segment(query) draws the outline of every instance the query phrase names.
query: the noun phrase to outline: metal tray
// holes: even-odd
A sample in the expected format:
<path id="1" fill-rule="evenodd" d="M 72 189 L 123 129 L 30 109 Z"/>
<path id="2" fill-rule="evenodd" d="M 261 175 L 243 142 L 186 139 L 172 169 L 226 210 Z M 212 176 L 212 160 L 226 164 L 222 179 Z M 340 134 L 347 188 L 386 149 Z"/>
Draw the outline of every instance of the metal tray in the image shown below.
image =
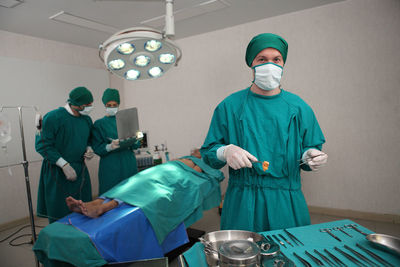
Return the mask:
<path id="1" fill-rule="evenodd" d="M 382 234 L 370 234 L 365 237 L 376 246 L 392 253 L 398 256 L 400 256 L 400 238 L 395 237 L 393 236 Z"/>

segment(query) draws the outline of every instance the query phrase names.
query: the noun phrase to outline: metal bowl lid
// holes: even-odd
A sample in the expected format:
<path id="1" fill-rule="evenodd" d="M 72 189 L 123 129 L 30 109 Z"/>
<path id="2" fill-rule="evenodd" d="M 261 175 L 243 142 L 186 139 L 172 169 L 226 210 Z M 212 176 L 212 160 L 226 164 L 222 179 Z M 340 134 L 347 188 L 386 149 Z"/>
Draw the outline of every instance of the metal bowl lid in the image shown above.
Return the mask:
<path id="1" fill-rule="evenodd" d="M 227 241 L 223 243 L 219 249 L 219 258 L 220 262 L 224 263 L 241 264 L 256 263 L 259 261 L 260 253 L 260 249 L 257 244 L 251 241 L 247 240 L 230 240 L 232 241 Z"/>

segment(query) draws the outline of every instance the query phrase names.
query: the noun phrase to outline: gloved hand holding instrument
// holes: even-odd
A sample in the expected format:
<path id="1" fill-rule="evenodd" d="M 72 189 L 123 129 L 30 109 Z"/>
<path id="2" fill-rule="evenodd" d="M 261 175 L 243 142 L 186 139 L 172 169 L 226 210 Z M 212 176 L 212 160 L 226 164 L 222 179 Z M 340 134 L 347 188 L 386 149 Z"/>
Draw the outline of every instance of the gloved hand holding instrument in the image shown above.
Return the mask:
<path id="1" fill-rule="evenodd" d="M 247 151 L 235 145 L 231 144 L 230 145 L 224 146 L 218 149 L 217 151 L 217 155 L 218 159 L 223 160 L 227 162 L 229 166 L 235 170 L 237 170 L 245 167 L 250 168 L 252 167 L 252 163 L 250 162 L 254 162 L 258 161 L 256 157 L 251 154 Z"/>
<path id="2" fill-rule="evenodd" d="M 318 170 L 318 168 L 327 162 L 328 156 L 327 154 L 319 150 L 315 149 L 308 149 L 307 151 L 303 153 L 302 159 L 298 161 L 302 161 L 302 163 L 300 163 L 300 166 L 306 164 L 310 167 L 312 171 L 314 171 Z"/>

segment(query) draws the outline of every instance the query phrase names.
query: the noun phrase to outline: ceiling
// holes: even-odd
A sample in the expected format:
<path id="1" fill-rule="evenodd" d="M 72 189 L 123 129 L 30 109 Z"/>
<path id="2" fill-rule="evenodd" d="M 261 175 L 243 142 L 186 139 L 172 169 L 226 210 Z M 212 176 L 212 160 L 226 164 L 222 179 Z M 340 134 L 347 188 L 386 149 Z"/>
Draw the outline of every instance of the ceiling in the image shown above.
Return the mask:
<path id="1" fill-rule="evenodd" d="M 136 26 L 150 26 L 142 23 L 153 18 L 165 15 L 165 0 L 159 0 L 0 0 L 0 30 L 12 32 L 63 42 L 95 48 L 109 37 L 115 31 Z M 337 2 L 344 0 L 174 0 L 175 24 L 175 35 L 174 39 L 178 39 L 229 27 L 266 18 Z M 100 31 L 48 19 L 61 11 L 92 22 L 99 23 L 107 28 Z M 4 3 L 12 5 L 16 1 L 23 2 L 11 8 L 3 7 Z M 159 28 L 163 29 L 164 23 L 161 18 Z"/>

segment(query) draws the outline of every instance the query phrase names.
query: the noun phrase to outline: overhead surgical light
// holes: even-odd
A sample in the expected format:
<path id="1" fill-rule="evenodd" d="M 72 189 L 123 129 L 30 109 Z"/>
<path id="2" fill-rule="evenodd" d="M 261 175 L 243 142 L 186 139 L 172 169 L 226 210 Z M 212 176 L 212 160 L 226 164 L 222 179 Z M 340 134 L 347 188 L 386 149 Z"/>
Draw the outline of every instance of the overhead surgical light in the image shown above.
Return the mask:
<path id="1" fill-rule="evenodd" d="M 118 76 L 130 80 L 141 80 L 160 77 L 173 66 L 176 66 L 182 55 L 180 49 L 169 37 L 175 36 L 174 35 L 173 0 L 166 0 L 165 30 L 162 32 L 156 29 L 144 27 L 134 27 L 123 30 L 116 33 L 99 46 L 99 56 L 109 71 Z"/>

